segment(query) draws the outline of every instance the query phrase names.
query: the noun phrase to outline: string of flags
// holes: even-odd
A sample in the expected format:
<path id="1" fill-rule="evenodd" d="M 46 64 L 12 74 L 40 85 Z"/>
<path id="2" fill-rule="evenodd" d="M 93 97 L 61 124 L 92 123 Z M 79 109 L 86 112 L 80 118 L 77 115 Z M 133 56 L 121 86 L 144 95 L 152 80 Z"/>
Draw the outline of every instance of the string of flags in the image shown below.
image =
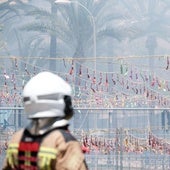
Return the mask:
<path id="1" fill-rule="evenodd" d="M 170 155 L 170 142 L 164 137 L 159 137 L 154 134 L 151 130 L 143 130 L 144 134 L 138 131 L 137 133 L 141 135 L 145 135 L 142 137 L 137 137 L 131 133 L 134 130 L 122 129 L 116 129 L 116 131 L 110 136 L 112 137 L 107 136 L 109 135 L 108 133 L 101 135 L 102 133 L 100 135 L 92 134 L 88 132 L 82 131 L 78 131 L 74 130 L 75 135 L 77 135 L 77 139 L 78 139 L 81 145 L 83 152 L 87 154 L 94 153 L 106 154 L 117 153 L 121 153 L 119 152 L 126 153 L 132 153 L 141 154 L 145 152 L 151 152 L 155 154 Z M 0 154 L 6 151 L 8 147 L 8 143 L 9 139 L 8 140 L 9 134 L 9 132 L 11 136 L 13 132 L 11 134 L 10 130 L 0 141 Z"/>
<path id="2" fill-rule="evenodd" d="M 144 107 L 154 105 L 158 107 L 168 107 L 170 103 L 170 99 L 169 95 L 170 89 L 170 80 L 166 80 L 161 77 L 155 74 L 151 74 L 147 71 L 141 68 L 133 67 L 129 67 L 127 63 L 125 64 L 121 62 L 119 63 L 120 67 L 120 71 L 115 72 L 111 72 L 95 71 L 84 64 L 73 59 L 66 61 L 61 60 L 60 71 L 55 72 L 61 76 L 72 85 L 74 92 L 74 102 L 75 106 L 81 106 L 82 103 L 86 104 L 90 104 L 94 107 L 98 107 L 102 106 L 109 107 Z M 32 65 L 20 59 L 15 58 L 13 59 L 4 59 L 8 64 L 8 68 L 2 61 L 0 75 L 1 84 L 0 97 L 1 95 L 0 104 L 2 106 L 13 106 L 18 105 L 22 106 L 21 93 L 24 86 L 27 81 L 38 72 L 45 70 L 44 68 L 34 65 Z M 166 59 L 166 66 L 165 71 L 167 72 L 169 69 L 169 56 Z"/>

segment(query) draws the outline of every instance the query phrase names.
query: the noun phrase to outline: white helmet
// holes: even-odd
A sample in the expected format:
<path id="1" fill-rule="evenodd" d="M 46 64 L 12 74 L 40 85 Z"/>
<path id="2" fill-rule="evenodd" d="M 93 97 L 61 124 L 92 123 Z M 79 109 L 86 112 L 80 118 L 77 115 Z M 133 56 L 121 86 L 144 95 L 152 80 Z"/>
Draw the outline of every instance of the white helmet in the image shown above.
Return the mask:
<path id="1" fill-rule="evenodd" d="M 42 118 L 55 117 L 59 117 L 68 119 L 72 117 L 73 113 L 71 98 L 72 93 L 71 86 L 65 81 L 60 77 L 50 72 L 43 71 L 32 78 L 31 78 L 25 86 L 23 91 L 23 95 L 24 107 L 25 111 L 28 115 L 29 118 Z"/>

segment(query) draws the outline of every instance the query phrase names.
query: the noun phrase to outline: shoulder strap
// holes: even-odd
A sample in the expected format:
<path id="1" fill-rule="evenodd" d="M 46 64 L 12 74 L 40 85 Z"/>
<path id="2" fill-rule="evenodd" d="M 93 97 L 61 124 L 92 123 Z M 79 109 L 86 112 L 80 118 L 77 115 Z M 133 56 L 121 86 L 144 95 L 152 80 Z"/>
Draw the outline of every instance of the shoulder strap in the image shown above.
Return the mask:
<path id="1" fill-rule="evenodd" d="M 73 141 L 77 141 L 77 139 L 67 130 L 59 129 L 59 130 L 62 134 L 65 140 L 65 142 Z"/>

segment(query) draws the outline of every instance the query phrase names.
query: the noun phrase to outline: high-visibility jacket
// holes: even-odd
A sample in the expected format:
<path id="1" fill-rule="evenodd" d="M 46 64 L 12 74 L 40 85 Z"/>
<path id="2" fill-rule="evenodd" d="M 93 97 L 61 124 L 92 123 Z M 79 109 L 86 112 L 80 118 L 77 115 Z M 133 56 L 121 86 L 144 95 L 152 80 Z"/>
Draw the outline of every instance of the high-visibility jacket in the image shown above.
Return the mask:
<path id="1" fill-rule="evenodd" d="M 3 167 L 3 170 L 87 170 L 87 166 L 85 160 L 84 154 L 83 153 L 79 142 L 71 135 L 69 131 L 61 129 L 55 129 L 43 135 L 37 135 L 37 136 L 30 134 L 28 130 L 22 129 L 13 135 L 11 140 L 9 143 Z"/>

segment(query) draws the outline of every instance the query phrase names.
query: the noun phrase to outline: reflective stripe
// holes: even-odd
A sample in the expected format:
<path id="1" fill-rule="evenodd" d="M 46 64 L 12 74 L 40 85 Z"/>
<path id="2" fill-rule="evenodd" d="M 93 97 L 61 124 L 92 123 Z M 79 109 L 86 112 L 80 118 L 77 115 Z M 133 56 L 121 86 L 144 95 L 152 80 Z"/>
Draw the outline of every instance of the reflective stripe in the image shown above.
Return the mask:
<path id="1" fill-rule="evenodd" d="M 17 160 L 18 148 L 19 144 L 15 143 L 10 143 L 12 144 L 9 144 L 7 151 L 7 160 L 10 166 L 13 168 L 18 165 L 18 158 Z"/>
<path id="2" fill-rule="evenodd" d="M 59 150 L 55 148 L 43 147 L 41 146 L 38 153 L 38 165 L 40 170 L 51 170 L 51 162 L 56 159 L 59 152 Z M 20 166 L 21 168 L 26 167 L 31 167 L 33 168 L 31 164 L 30 163 L 30 159 L 26 160 L 25 161 L 24 165 L 18 165 L 18 154 L 19 144 L 13 143 L 9 145 L 7 152 L 7 158 L 9 165 L 13 168 Z M 31 152 L 26 151 L 23 153 L 25 153 L 24 157 L 26 158 L 30 158 L 31 156 Z"/>
<path id="3" fill-rule="evenodd" d="M 40 147 L 40 149 L 38 155 L 39 160 L 40 158 L 39 165 L 40 169 L 43 170 L 51 170 L 50 164 L 51 166 L 51 161 L 56 159 L 57 155 L 59 151 L 58 150 L 54 148 Z"/>

